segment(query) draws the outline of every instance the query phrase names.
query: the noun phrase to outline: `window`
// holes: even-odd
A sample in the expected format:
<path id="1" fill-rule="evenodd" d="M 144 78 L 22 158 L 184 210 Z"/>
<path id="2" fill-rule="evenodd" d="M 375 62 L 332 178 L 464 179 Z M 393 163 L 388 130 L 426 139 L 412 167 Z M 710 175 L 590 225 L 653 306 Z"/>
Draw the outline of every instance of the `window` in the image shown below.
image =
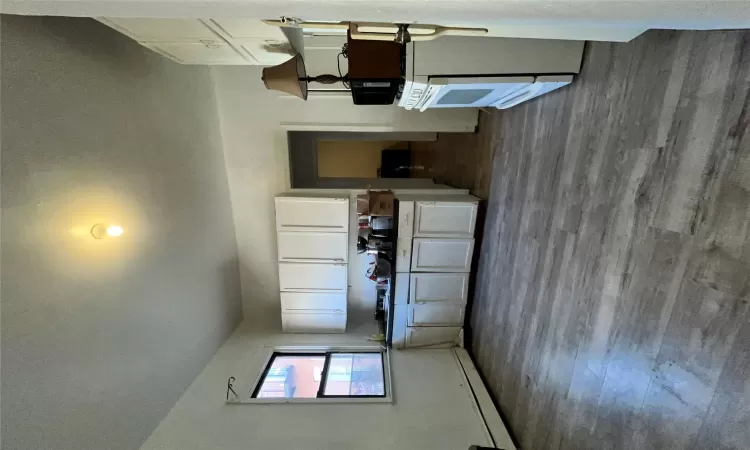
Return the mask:
<path id="1" fill-rule="evenodd" d="M 261 399 L 330 399 L 353 398 L 387 398 L 386 390 L 387 380 L 383 353 L 379 351 L 353 351 L 285 352 L 276 351 L 272 355 L 252 393 L 252 398 Z"/>

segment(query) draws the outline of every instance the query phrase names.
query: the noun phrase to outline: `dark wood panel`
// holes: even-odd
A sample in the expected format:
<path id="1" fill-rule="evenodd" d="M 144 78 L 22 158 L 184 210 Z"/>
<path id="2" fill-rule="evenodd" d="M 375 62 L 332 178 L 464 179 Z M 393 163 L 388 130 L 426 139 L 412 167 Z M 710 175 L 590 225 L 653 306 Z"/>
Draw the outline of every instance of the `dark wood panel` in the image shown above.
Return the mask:
<path id="1" fill-rule="evenodd" d="M 522 448 L 749 448 L 750 402 L 748 341 L 750 334 L 750 138 L 747 133 L 750 86 L 750 32 L 694 32 L 652 31 L 627 44 L 588 43 L 582 74 L 570 86 L 514 108 L 483 117 L 478 134 L 463 138 L 467 148 L 489 147 L 482 155 L 492 154 L 491 181 L 470 321 L 471 351 L 513 434 Z M 450 155 L 463 168 L 481 161 L 474 150 L 463 162 L 457 152 Z M 461 180 L 464 186 L 476 186 L 476 172 Z M 460 137 L 452 137 L 451 145 L 461 148 Z"/>

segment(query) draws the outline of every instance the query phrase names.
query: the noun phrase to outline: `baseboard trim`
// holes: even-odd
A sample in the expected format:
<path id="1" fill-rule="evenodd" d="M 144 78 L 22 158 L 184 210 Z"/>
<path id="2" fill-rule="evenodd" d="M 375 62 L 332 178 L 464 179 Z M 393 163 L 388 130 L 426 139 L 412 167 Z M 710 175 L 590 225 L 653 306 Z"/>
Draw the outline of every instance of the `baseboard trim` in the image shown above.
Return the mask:
<path id="1" fill-rule="evenodd" d="M 462 348 L 454 348 L 454 353 L 470 389 L 472 391 L 474 400 L 480 412 L 480 415 L 489 433 L 496 448 L 506 450 L 517 450 L 504 423 L 491 398 L 488 391 L 481 378 L 471 358 L 466 350 Z"/>

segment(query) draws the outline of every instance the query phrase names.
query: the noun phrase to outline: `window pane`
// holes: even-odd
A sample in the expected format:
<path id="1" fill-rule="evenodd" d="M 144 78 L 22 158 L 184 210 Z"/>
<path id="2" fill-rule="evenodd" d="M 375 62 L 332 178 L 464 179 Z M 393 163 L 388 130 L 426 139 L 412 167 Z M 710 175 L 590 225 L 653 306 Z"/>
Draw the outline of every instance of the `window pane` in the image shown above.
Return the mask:
<path id="1" fill-rule="evenodd" d="M 324 395 L 335 396 L 385 396 L 383 370 L 382 353 L 332 353 L 326 380 Z"/>
<path id="2" fill-rule="evenodd" d="M 316 398 L 320 383 L 320 376 L 315 376 L 322 370 L 325 360 L 325 355 L 312 355 L 308 356 L 275 356 L 271 366 L 262 382 L 261 388 L 257 394 L 257 398 Z"/>

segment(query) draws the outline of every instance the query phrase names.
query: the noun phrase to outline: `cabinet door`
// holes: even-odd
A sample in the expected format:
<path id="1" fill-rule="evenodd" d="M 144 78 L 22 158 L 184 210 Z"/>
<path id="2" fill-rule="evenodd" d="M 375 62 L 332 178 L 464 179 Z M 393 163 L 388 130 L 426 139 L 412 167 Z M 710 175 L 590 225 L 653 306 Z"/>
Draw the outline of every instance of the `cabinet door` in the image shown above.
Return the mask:
<path id="1" fill-rule="evenodd" d="M 415 213 L 414 236 L 419 237 L 471 238 L 473 238 L 477 211 L 477 202 L 458 202 L 441 201 L 437 202 L 416 202 Z"/>
<path id="2" fill-rule="evenodd" d="M 398 238 L 409 238 L 413 237 L 414 223 L 414 215 L 415 201 L 398 201 Z"/>
<path id="3" fill-rule="evenodd" d="M 413 273 L 410 277 L 410 284 L 409 303 L 413 304 L 435 302 L 455 302 L 465 306 L 468 294 L 469 273 Z"/>
<path id="4" fill-rule="evenodd" d="M 101 18 L 97 20 L 140 42 L 197 42 L 204 39 L 218 39 L 218 35 L 213 31 L 200 19 L 154 18 Z"/>
<path id="5" fill-rule="evenodd" d="M 456 326 L 461 327 L 464 323 L 464 314 L 465 310 L 464 303 L 448 302 L 428 302 L 430 303 L 409 304 L 408 315 L 408 326 Z"/>
<path id="6" fill-rule="evenodd" d="M 396 272 L 401 273 L 406 273 L 410 272 L 411 265 L 412 245 L 412 238 L 398 238 L 397 240 L 395 264 L 396 264 Z"/>
<path id="7" fill-rule="evenodd" d="M 216 38 L 215 40 L 206 40 L 202 42 L 180 42 L 158 43 L 143 43 L 141 44 L 181 64 L 214 65 L 246 65 L 250 63 L 230 45 Z"/>
<path id="8" fill-rule="evenodd" d="M 347 261 L 348 247 L 348 234 L 344 233 L 289 232 L 280 231 L 277 233 L 278 239 L 278 254 L 280 262 L 297 262 L 344 263 Z"/>
<path id="9" fill-rule="evenodd" d="M 470 272 L 474 243 L 474 239 L 435 239 L 415 238 L 412 250 L 412 263 L 411 268 L 412 272 Z"/>
<path id="10" fill-rule="evenodd" d="M 430 346 L 441 347 L 455 347 L 462 328 L 460 327 L 407 327 L 406 347 L 426 347 Z"/>
<path id="11" fill-rule="evenodd" d="M 315 313 L 327 312 L 346 313 L 347 309 L 347 293 L 299 292 L 280 292 L 282 313 L 300 313 L 302 312 Z"/>
<path id="12" fill-rule="evenodd" d="M 317 231 L 347 233 L 349 226 L 349 198 L 314 198 L 292 197 L 275 197 L 276 209 L 276 225 L 278 231 Z"/>
<path id="13" fill-rule="evenodd" d="M 347 265 L 342 263 L 333 264 L 287 263 L 283 262 L 279 264 L 279 271 L 280 287 L 281 291 L 320 291 L 343 292 L 347 291 Z"/>
<path id="14" fill-rule="evenodd" d="M 347 317 L 345 313 L 300 313 L 282 312 L 282 328 L 284 332 L 291 333 L 345 333 Z"/>

